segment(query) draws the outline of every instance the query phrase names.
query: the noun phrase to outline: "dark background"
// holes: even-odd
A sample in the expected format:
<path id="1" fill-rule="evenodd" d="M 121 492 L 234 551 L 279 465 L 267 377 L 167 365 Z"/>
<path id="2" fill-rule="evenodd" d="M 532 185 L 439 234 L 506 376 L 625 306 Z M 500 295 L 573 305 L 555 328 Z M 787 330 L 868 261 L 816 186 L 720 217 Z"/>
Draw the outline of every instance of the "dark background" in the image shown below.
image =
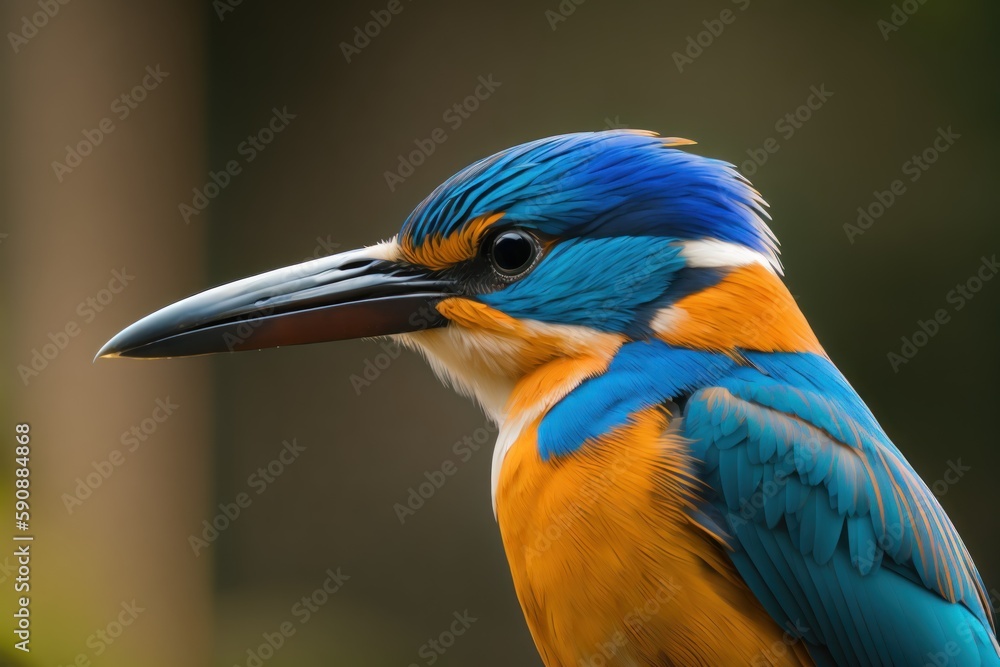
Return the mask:
<path id="1" fill-rule="evenodd" d="M 523 141 L 559 133 L 627 126 L 698 140 L 694 151 L 742 164 L 772 136 L 779 149 L 747 172 L 770 204 L 790 287 L 826 348 L 949 512 L 992 591 L 1000 586 L 1000 527 L 995 517 L 999 280 L 990 281 L 958 311 L 947 295 L 997 252 L 996 3 L 929 0 L 885 39 L 878 23 L 893 14 L 892 2 L 562 2 L 566 20 L 549 24 L 558 0 L 479 3 L 401 0 L 402 11 L 347 63 L 341 46 L 387 2 L 242 3 L 219 15 L 220 3 L 103 1 L 64 4 L 16 53 L 8 38 L 0 49 L 4 139 L 0 274 L 3 286 L 3 424 L 32 423 L 35 544 L 32 665 L 70 664 L 80 654 L 102 665 L 246 665 L 251 651 L 287 620 L 296 628 L 266 665 L 427 665 L 422 646 L 465 610 L 478 619 L 436 665 L 540 665 L 514 595 L 489 501 L 490 442 L 467 462 L 459 462 L 451 446 L 486 424 L 476 407 L 440 385 L 418 356 L 403 352 L 367 386 L 351 380 L 387 358 L 377 343 L 361 341 L 167 362 L 90 361 L 102 342 L 135 319 L 182 296 L 244 275 L 388 238 L 431 188 L 470 161 Z M 181 406 L 71 513 L 65 499 L 166 396 Z M 402 525 L 392 507 L 450 458 L 459 471 Z M 196 557 L 188 539 L 242 491 L 253 503 Z M 51 166 L 106 116 L 116 128 L 60 183 Z M 178 208 L 233 158 L 243 169 L 187 225 Z M 448 138 L 392 192 L 383 175 L 440 126 Z M 911 360 L 894 371 L 886 357 L 942 307 L 950 318 Z M 853 244 L 843 228 L 898 178 L 907 189 Z M 170 75 L 123 120 L 108 105 L 158 64 Z M 18 369 L 71 320 L 82 330 L 27 384 Z M 291 609 L 338 568 L 351 578 L 305 624 Z M 124 266 L 136 278 L 89 323 L 76 310 Z M 949 127 L 961 137 L 914 183 L 902 166 Z M 242 141 L 268 124 L 275 107 L 296 116 L 251 163 L 238 151 Z M 259 496 L 247 477 L 276 457 L 287 438 L 306 448 Z M 441 117 L 490 74 L 501 86 L 456 129 Z M 98 655 L 90 638 L 134 598 L 145 611 Z M 808 100 L 811 86 L 833 93 L 790 137 L 775 124 Z M 674 58 L 728 9 L 734 19 L 680 72 Z M 3 6 L 3 33 L 20 32 L 39 4 L 20 0 Z M 10 572 L 0 568 L 4 604 L 12 600 Z M 13 491 L 0 495 L 0 511 L 8 511 Z M 13 454 L 0 460 L 10 482 Z"/>

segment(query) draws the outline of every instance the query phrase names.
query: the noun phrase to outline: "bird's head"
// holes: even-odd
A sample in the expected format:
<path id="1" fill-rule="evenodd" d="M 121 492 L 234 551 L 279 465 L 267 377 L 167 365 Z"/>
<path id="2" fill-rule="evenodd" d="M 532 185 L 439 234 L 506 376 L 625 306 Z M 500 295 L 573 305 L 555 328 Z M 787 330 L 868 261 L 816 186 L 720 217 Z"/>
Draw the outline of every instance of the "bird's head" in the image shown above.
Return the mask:
<path id="1" fill-rule="evenodd" d="M 409 215 L 396 238 L 370 247 L 283 268 L 209 290 L 155 312 L 119 333 L 100 351 L 100 356 L 171 357 L 392 334 L 426 354 L 437 372 L 477 399 L 499 421 L 516 384 L 550 362 L 581 361 L 580 374 L 597 373 L 624 342 L 658 338 L 673 345 L 720 351 L 738 357 L 744 350 L 813 350 L 819 346 L 780 279 L 776 240 L 765 222 L 765 205 L 759 194 L 729 164 L 678 149 L 691 142 L 633 130 L 561 135 L 514 147 L 475 163 L 444 182 Z"/>

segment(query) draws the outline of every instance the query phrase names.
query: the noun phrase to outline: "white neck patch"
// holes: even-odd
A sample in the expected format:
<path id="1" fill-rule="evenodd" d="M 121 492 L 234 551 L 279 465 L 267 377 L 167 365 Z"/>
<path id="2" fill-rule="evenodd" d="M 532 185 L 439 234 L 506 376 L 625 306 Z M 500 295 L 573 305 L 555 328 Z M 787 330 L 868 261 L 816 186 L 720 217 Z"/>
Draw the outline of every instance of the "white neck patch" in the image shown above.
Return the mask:
<path id="1" fill-rule="evenodd" d="M 760 264 L 776 275 L 782 275 L 783 271 L 780 262 L 774 253 L 769 256 L 740 244 L 714 239 L 697 240 L 681 242 L 682 249 L 680 255 L 685 261 L 687 266 L 699 268 L 715 268 L 744 266 L 754 264 Z"/>

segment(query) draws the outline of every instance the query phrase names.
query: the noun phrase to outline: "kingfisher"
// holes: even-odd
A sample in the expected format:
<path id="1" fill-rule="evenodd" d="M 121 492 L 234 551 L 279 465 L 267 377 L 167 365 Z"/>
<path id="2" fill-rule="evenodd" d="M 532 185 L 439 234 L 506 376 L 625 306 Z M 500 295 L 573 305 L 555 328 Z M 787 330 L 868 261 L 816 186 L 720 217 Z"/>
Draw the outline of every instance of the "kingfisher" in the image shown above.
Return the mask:
<path id="1" fill-rule="evenodd" d="M 445 181 L 415 208 L 392 240 L 249 277 L 181 300 L 126 327 L 99 351 L 101 357 L 163 358 L 388 335 L 423 354 L 441 380 L 474 399 L 498 427 L 491 477 L 492 502 L 518 600 L 545 667 L 662 667 L 678 665 L 808 665 L 999 666 L 1000 660 L 990 597 L 963 541 L 941 505 L 828 356 L 786 286 L 764 199 L 732 164 L 692 153 L 691 142 L 644 131 L 612 130 L 555 136 L 516 146 L 474 163 Z"/>

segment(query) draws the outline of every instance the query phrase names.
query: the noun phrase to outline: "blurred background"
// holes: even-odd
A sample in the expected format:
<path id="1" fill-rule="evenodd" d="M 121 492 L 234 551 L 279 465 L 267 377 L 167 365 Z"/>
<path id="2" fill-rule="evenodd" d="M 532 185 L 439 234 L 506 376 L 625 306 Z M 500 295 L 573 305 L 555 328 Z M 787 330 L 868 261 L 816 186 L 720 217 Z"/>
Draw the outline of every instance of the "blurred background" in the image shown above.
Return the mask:
<path id="1" fill-rule="evenodd" d="M 7 445 L 0 449 L 0 515 L 13 511 L 14 424 L 31 424 L 32 651 L 21 654 L 5 628 L 0 663 L 23 665 L 540 665 L 514 595 L 490 505 L 489 476 L 493 433 L 474 406 L 441 386 L 417 356 L 367 341 L 152 363 L 91 360 L 103 342 L 142 315 L 195 291 L 245 275 L 386 239 L 432 187 L 471 161 L 522 141 L 570 131 L 631 127 L 696 139 L 696 151 L 735 162 L 769 200 L 791 288 L 826 348 L 951 514 L 992 591 L 1000 589 L 1000 526 L 994 514 L 998 453 L 996 429 L 1000 280 L 980 282 L 1000 246 L 996 205 L 998 129 L 996 2 L 671 2 L 540 0 L 485 3 L 415 0 L 315 3 L 11 0 L 3 4 L 0 271 L 2 298 L 0 417 Z M 5 547 L 0 550 L 0 599 L 7 629 L 14 606 L 15 559 Z M 401 521 L 399 508 L 449 460 L 458 471 Z M 441 637 L 457 614 L 477 619 L 453 642 Z M 948 317 L 929 337 L 917 333 L 942 308 Z M 482 447 L 458 457 L 454 444 L 467 438 Z M 412 156 L 440 128 L 447 140 Z"/>

